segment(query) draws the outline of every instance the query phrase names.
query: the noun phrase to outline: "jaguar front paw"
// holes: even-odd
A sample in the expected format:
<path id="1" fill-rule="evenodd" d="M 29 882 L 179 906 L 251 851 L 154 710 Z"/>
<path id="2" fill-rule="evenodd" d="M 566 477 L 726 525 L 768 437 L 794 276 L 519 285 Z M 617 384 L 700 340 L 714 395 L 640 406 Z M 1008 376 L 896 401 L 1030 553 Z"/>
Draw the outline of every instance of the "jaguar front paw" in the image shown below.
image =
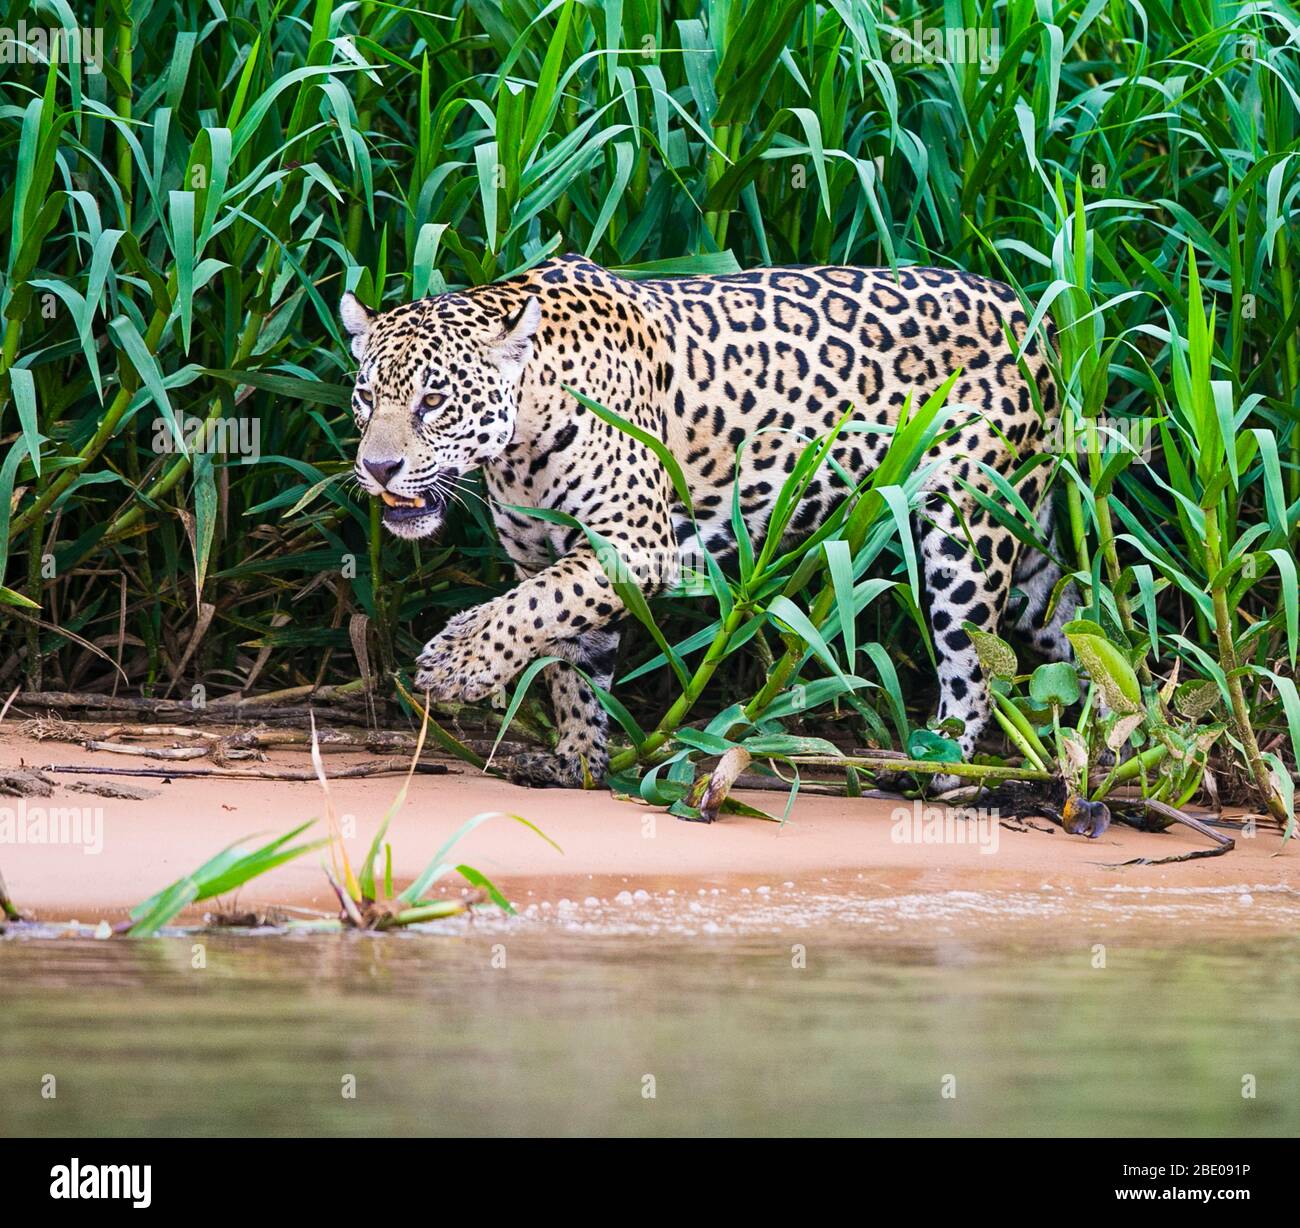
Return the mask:
<path id="1" fill-rule="evenodd" d="M 427 644 L 416 661 L 415 683 L 418 689 L 428 692 L 434 700 L 475 702 L 503 689 L 514 673 L 494 650 L 491 638 L 486 631 L 487 618 L 479 612 L 483 606 L 457 616 Z"/>

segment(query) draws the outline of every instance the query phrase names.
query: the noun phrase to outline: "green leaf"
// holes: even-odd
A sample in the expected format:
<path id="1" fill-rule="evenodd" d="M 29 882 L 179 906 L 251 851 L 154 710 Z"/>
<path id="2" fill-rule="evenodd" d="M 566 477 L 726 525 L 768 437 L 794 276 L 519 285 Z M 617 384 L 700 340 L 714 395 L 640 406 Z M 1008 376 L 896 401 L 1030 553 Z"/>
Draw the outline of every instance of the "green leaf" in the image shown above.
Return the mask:
<path id="1" fill-rule="evenodd" d="M 1071 662 L 1052 662 L 1038 667 L 1031 676 L 1029 686 L 1030 696 L 1039 707 L 1065 708 L 1079 702 L 1081 696 L 1076 668 Z"/>
<path id="2" fill-rule="evenodd" d="M 957 742 L 927 729 L 914 729 L 908 737 L 907 750 L 910 757 L 917 760 L 940 763 L 958 763 L 962 761 L 961 747 Z"/>
<path id="3" fill-rule="evenodd" d="M 963 628 L 971 640 L 983 671 L 988 678 L 1014 679 L 1018 673 L 1018 663 L 1014 651 L 1009 644 L 994 633 L 982 629 L 965 620 Z"/>
<path id="4" fill-rule="evenodd" d="M 1100 692 L 1108 708 L 1116 714 L 1126 715 L 1141 711 L 1141 690 L 1137 677 L 1124 652 L 1109 641 L 1096 623 L 1080 620 L 1067 624 L 1063 629 L 1081 663 Z"/>

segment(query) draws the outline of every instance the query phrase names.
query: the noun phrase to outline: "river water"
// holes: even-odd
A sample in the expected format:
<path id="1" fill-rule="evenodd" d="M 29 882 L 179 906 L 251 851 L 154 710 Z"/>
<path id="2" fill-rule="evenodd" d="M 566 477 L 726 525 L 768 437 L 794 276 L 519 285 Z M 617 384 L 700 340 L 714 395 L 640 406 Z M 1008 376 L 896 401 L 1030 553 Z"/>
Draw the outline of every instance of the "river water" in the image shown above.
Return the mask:
<path id="1" fill-rule="evenodd" d="M 434 934 L 253 936 L 228 933 L 100 942 L 88 937 L 0 938 L 0 1103 L 9 1135 L 589 1134 L 642 1135 L 1300 1135 L 1300 938 L 1266 937 L 1169 947 L 1114 940 L 1105 948 L 1022 937 L 1009 946 L 952 937 L 920 944 L 835 927 L 782 934 L 571 934 L 555 928 L 478 929 L 470 926 Z"/>

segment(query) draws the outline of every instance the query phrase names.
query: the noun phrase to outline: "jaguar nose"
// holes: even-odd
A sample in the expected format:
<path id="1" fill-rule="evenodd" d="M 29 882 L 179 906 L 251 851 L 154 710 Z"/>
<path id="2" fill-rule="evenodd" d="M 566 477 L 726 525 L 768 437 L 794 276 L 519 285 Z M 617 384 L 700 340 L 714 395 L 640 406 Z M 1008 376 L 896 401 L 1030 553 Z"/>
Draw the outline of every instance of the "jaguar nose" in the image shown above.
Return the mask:
<path id="1" fill-rule="evenodd" d="M 364 467 L 381 486 L 386 487 L 395 478 L 405 465 L 405 458 L 377 460 L 363 459 Z"/>

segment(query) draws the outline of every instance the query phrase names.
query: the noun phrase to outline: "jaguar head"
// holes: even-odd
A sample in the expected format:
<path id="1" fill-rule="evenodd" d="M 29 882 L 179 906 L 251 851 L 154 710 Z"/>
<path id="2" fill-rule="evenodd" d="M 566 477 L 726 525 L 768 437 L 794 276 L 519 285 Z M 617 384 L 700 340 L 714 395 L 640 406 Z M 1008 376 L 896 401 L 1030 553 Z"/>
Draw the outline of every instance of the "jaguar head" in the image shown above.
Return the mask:
<path id="1" fill-rule="evenodd" d="M 353 469 L 362 488 L 383 502 L 382 523 L 394 535 L 413 540 L 438 532 L 459 479 L 500 455 L 514 437 L 520 383 L 542 315 L 534 295 L 502 311 L 495 300 L 478 301 L 466 294 L 441 295 L 379 313 L 368 308 L 350 291 L 341 300 L 340 316 L 359 365 L 351 403 L 360 435 Z"/>

